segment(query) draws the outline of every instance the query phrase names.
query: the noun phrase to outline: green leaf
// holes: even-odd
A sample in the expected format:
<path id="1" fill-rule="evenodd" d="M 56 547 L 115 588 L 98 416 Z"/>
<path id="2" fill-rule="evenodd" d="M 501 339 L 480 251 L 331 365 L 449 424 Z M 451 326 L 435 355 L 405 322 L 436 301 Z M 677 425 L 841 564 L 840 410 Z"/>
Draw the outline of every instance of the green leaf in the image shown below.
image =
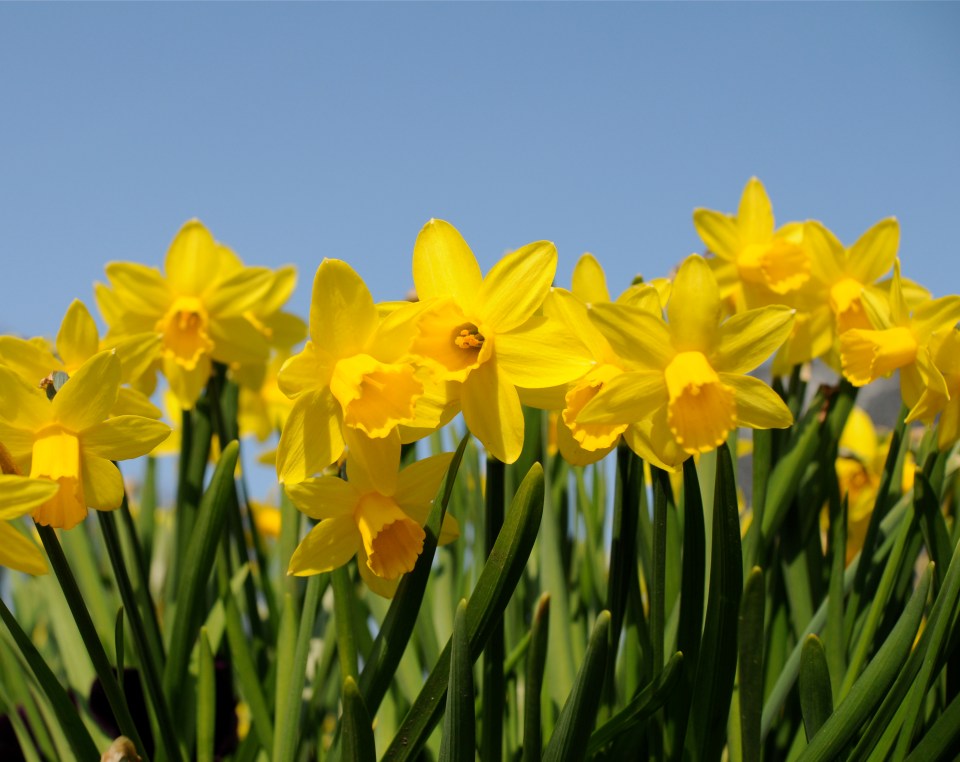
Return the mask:
<path id="1" fill-rule="evenodd" d="M 832 690 L 829 669 L 824 648 L 819 638 L 815 635 L 809 635 L 804 642 L 801 658 L 799 677 L 799 692 L 801 709 L 807 741 L 814 737 L 833 711 Z"/>
<path id="2" fill-rule="evenodd" d="M 598 697 L 602 688 L 609 648 L 610 613 L 603 610 L 598 616 L 591 635 L 586 653 L 572 690 L 562 710 L 553 733 L 543 755 L 544 762 L 575 762 L 585 758 L 599 707 Z"/>
<path id="3" fill-rule="evenodd" d="M 742 757 L 745 762 L 759 762 L 761 755 L 761 722 L 763 699 L 764 620 L 765 606 L 765 588 L 763 571 L 758 567 L 754 567 L 747 578 L 740 607 L 739 624 L 739 699 Z"/>
<path id="4" fill-rule="evenodd" d="M 737 632 L 743 577 L 738 504 L 732 458 L 728 447 L 725 443 L 717 452 L 716 486 L 714 496 L 712 556 L 706 616 L 685 747 L 697 759 L 719 759 L 725 740 L 727 719 L 736 672 L 737 658 Z"/>
<path id="5" fill-rule="evenodd" d="M 469 643 L 466 625 L 466 600 L 462 599 L 457 607 L 454 623 L 447 694 L 447 702 L 439 758 L 440 762 L 473 762 L 476 755 L 475 699 L 473 681 L 473 661 L 470 655 Z"/>
<path id="6" fill-rule="evenodd" d="M 342 734 L 340 762 L 375 762 L 376 758 L 375 743 L 371 719 L 355 680 L 349 676 L 344 680 L 342 694 L 343 714 L 341 720 Z"/>
<path id="7" fill-rule="evenodd" d="M 851 739 L 885 694 L 899 671 L 910 650 L 922 617 L 931 582 L 932 565 L 928 565 L 927 569 L 915 589 L 903 613 L 883 644 L 850 691 L 823 725 L 800 756 L 799 760 L 818 760 L 829 759 L 838 754 Z"/>
<path id="8" fill-rule="evenodd" d="M 197 731 L 196 754 L 197 762 L 214 762 L 215 739 L 216 696 L 214 661 L 206 628 L 200 628 L 199 641 L 197 687 Z"/>
<path id="9" fill-rule="evenodd" d="M 541 707 L 543 680 L 547 654 L 550 610 L 550 597 L 548 593 L 542 593 L 533 616 L 527 658 L 524 691 L 524 712 L 523 757 L 524 762 L 540 762 L 542 751 Z"/>
<path id="10" fill-rule="evenodd" d="M 921 739 L 907 758 L 907 762 L 927 762 L 931 760 L 946 759 L 949 752 L 956 747 L 957 740 L 960 736 L 960 694 L 950 702 L 927 732 Z"/>
<path id="11" fill-rule="evenodd" d="M 467 624 L 471 653 L 474 658 L 478 656 L 496 621 L 503 613 L 529 559 L 542 518 L 544 499 L 544 481 L 542 467 L 537 463 L 527 475 L 516 492 L 495 545 L 483 568 L 467 607 Z M 383 760 L 409 760 L 416 756 L 439 719 L 445 698 L 451 647 L 449 641 L 383 757 Z"/>
<path id="12" fill-rule="evenodd" d="M 238 442 L 231 442 L 222 452 L 209 486 L 203 495 L 196 523 L 187 550 L 176 598 L 178 605 L 172 628 L 163 679 L 164 691 L 173 707 L 175 698 L 185 679 L 189 657 L 203 617 L 206 598 L 205 591 L 215 559 L 218 544 L 225 529 L 225 524 L 234 489 L 234 475 L 239 449 Z"/>

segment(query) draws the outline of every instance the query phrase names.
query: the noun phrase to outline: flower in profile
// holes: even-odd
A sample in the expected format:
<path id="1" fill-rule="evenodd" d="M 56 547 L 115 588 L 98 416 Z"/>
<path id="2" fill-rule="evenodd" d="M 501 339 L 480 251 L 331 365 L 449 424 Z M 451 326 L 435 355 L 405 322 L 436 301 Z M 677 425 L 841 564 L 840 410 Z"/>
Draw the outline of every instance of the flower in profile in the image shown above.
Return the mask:
<path id="1" fill-rule="evenodd" d="M 519 458 L 523 442 L 524 421 L 517 387 L 538 389 L 564 384 L 584 374 L 594 364 L 585 349 L 561 325 L 538 312 L 553 280 L 558 260 L 554 244 L 539 240 L 506 255 L 483 277 L 476 259 L 460 233 L 449 222 L 430 220 L 419 233 L 413 254 L 413 278 L 422 305 L 416 313 L 410 352 L 433 368 L 435 378 L 452 386 L 467 425 L 491 455 L 508 464 Z"/>
<path id="2" fill-rule="evenodd" d="M 794 294 L 811 279 L 811 263 L 804 239 L 804 223 L 791 222 L 776 230 L 770 200 L 761 181 L 754 176 L 745 186 L 736 216 L 701 208 L 694 210 L 694 224 L 707 249 L 717 257 L 712 261 L 723 298 L 732 300 L 737 310 L 774 303 L 784 303 L 784 296 Z"/>
<path id="3" fill-rule="evenodd" d="M 840 349 L 843 374 L 857 388 L 899 369 L 902 400 L 912 409 L 918 404 L 925 390 L 932 387 L 932 393 L 950 397 L 943 376 L 932 361 L 929 344 L 934 333 L 951 328 L 960 320 L 960 296 L 948 296 L 924 302 L 914 309 L 907 300 L 901 278 L 899 261 L 896 261 L 888 300 L 881 300 L 868 291 L 862 292 L 861 299 L 872 327 L 868 329 L 853 328 L 840 335 Z"/>
<path id="4" fill-rule="evenodd" d="M 32 479 L 16 474 L 13 470 L 13 462 L 6 450 L 0 444 L 0 465 L 4 466 L 0 479 L 0 565 L 30 574 L 38 575 L 47 573 L 47 564 L 38 547 L 14 527 L 10 522 L 30 512 L 52 498 L 59 488 L 55 483 L 40 479 Z"/>
<path id="5" fill-rule="evenodd" d="M 325 259 L 317 269 L 313 287 L 309 323 L 309 338 L 303 350 L 285 361 L 278 374 L 279 389 L 295 401 L 283 428 L 277 454 L 277 469 L 280 482 L 298 482 L 322 471 L 342 456 L 345 446 L 345 428 L 353 436 L 382 440 L 379 445 L 400 452 L 399 425 L 415 423 L 415 403 L 423 393 L 423 386 L 411 363 L 391 361 L 396 349 L 390 345 L 389 336 L 380 332 L 380 318 L 366 284 L 348 264 L 340 260 Z"/>
<path id="6" fill-rule="evenodd" d="M 933 365 L 943 378 L 943 384 L 927 384 L 924 389 L 917 403 L 910 411 L 906 419 L 908 423 L 919 420 L 932 425 L 939 415 L 937 430 L 937 444 L 940 451 L 946 451 L 960 439 L 960 330 L 956 326 L 933 332 L 929 344 L 929 350 Z"/>
<path id="7" fill-rule="evenodd" d="M 166 257 L 164 275 L 154 268 L 134 263 L 114 262 L 106 266 L 109 285 L 96 284 L 96 296 L 99 308 L 109 326 L 106 341 L 118 341 L 127 336 L 151 332 L 160 338 L 152 359 L 159 363 L 168 382 L 184 409 L 191 409 L 210 376 L 213 360 L 231 365 L 267 361 L 268 342 L 263 331 L 247 315 L 262 315 L 260 305 L 271 301 L 271 291 L 278 283 L 269 269 L 242 266 L 230 250 L 216 242 L 200 221 L 192 220 L 184 225 L 172 242 Z"/>
<path id="8" fill-rule="evenodd" d="M 792 423 L 792 414 L 777 394 L 759 379 L 745 375 L 764 361 L 779 347 L 790 331 L 794 312 L 783 306 L 768 306 L 744 312 L 722 321 L 721 293 L 710 267 L 702 257 L 693 254 L 680 265 L 667 306 L 668 322 L 635 305 L 595 304 L 589 314 L 616 353 L 636 368 L 617 375 L 576 416 L 579 424 L 634 424 L 623 432 L 627 442 L 635 452 L 657 466 L 671 471 L 693 454 L 711 451 L 723 443 L 737 425 L 755 428 L 785 428 Z"/>
<path id="9" fill-rule="evenodd" d="M 422 550 L 425 534 L 422 528 L 428 517 L 432 502 L 453 456 L 449 453 L 432 456 L 409 465 L 398 473 L 399 459 L 383 456 L 378 448 L 363 451 L 362 440 L 357 440 L 348 454 L 346 467 L 349 481 L 331 476 L 320 476 L 284 486 L 288 495 L 300 511 L 319 522 L 303 540 L 292 556 L 288 573 L 300 576 L 325 572 L 344 565 L 356 555 L 361 576 L 372 591 L 384 597 L 392 597 L 402 575 L 412 570 Z M 458 525 L 452 516 L 446 514 L 438 540 L 441 545 L 451 542 L 459 535 Z"/>
<path id="10" fill-rule="evenodd" d="M 136 415 L 107 417 L 117 400 L 121 374 L 120 361 L 112 351 L 97 353 L 67 379 L 53 395 L 27 383 L 9 368 L 0 366 L 0 394 L 7 404 L 0 412 L 0 439 L 18 470 L 32 478 L 48 479 L 60 485 L 54 495 L 34 510 L 33 517 L 38 523 L 68 529 L 85 519 L 88 507 L 111 511 L 121 505 L 124 487 L 120 473 L 112 461 L 131 459 L 148 453 L 169 434 L 169 428 L 158 420 Z"/>

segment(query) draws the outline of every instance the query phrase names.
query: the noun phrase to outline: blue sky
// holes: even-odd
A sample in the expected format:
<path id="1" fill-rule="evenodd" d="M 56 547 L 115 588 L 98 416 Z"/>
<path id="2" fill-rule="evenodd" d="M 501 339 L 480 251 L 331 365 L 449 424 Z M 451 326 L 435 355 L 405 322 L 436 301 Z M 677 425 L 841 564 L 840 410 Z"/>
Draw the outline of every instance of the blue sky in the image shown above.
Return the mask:
<path id="1" fill-rule="evenodd" d="M 637 273 L 658 276 L 700 245 L 690 219 L 695 206 L 733 211 L 746 179 L 757 174 L 767 186 L 779 222 L 817 217 L 849 244 L 874 221 L 896 214 L 903 226 L 901 255 L 906 273 L 939 294 L 960 292 L 954 221 L 960 207 L 960 5 L 940 4 L 3 4 L 0 8 L 0 332 L 53 335 L 72 297 L 92 302 L 92 285 L 110 259 L 160 265 L 171 237 L 185 220 L 196 215 L 249 264 L 296 263 L 302 276 L 292 307 L 306 315 L 313 272 L 323 256 L 345 258 L 365 277 L 378 300 L 399 297 L 411 286 L 410 255 L 418 229 L 433 215 L 455 223 L 486 268 L 506 250 L 543 237 L 558 243 L 561 285 L 582 251 L 595 253 L 616 290 Z"/>

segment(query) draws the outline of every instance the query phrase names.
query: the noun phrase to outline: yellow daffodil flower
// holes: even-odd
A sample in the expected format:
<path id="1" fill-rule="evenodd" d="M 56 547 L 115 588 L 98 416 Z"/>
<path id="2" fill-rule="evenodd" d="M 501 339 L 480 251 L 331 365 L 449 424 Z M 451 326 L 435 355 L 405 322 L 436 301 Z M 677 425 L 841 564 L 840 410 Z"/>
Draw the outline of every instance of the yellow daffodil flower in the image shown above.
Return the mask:
<path id="1" fill-rule="evenodd" d="M 754 428 L 783 428 L 792 424 L 792 416 L 782 400 L 762 380 L 744 375 L 759 366 L 781 344 L 791 330 L 793 311 L 783 306 L 769 306 L 741 313 L 723 322 L 721 294 L 714 275 L 704 258 L 691 254 L 679 268 L 667 306 L 668 323 L 640 307 L 615 304 L 596 304 L 589 315 L 617 354 L 639 368 L 616 375 L 581 411 L 576 421 L 581 424 L 635 424 L 624 431 L 625 440 L 637 454 L 661 468 L 672 470 L 694 453 L 713 450 L 725 441 L 730 431 L 738 425 Z"/>
<path id="2" fill-rule="evenodd" d="M 148 453 L 169 434 L 169 428 L 159 421 L 136 415 L 124 415 L 107 418 L 117 399 L 121 374 L 120 361 L 113 352 L 103 352 L 95 355 L 70 376 L 51 400 L 43 390 L 28 384 L 8 368 L 0 366 L 0 395 L 6 403 L 0 414 L 0 441 L 5 445 L 18 469 L 31 477 L 51 480 L 60 484 L 56 494 L 33 511 L 37 523 L 69 529 L 85 518 L 88 507 L 111 511 L 121 504 L 124 489 L 120 472 L 111 461 L 131 459 Z"/>
<path id="3" fill-rule="evenodd" d="M 907 418 L 907 422 L 919 420 L 931 425 L 939 414 L 937 433 L 938 448 L 942 451 L 946 451 L 960 439 L 960 329 L 953 327 L 932 333 L 929 347 L 933 365 L 943 378 L 943 385 L 927 383 L 917 403 L 911 410 Z"/>
<path id="4" fill-rule="evenodd" d="M 844 375 L 855 386 L 863 386 L 878 378 L 899 369 L 901 392 L 904 403 L 911 408 L 918 404 L 925 389 L 932 388 L 934 393 L 949 397 L 944 378 L 931 360 L 929 344 L 933 333 L 952 327 L 960 318 L 960 296 L 948 296 L 924 302 L 913 310 L 905 297 L 898 260 L 895 265 L 888 300 L 881 300 L 868 291 L 863 291 L 860 297 L 873 329 L 850 329 L 840 336 L 841 361 Z"/>
<path id="5" fill-rule="evenodd" d="M 58 485 L 47 480 L 33 479 L 18 475 L 13 471 L 14 465 L 12 459 L 0 444 L 0 464 L 3 468 L 0 478 L 0 565 L 34 575 L 47 574 L 47 565 L 43 555 L 37 546 L 13 526 L 10 522 L 28 513 L 53 498 L 58 489 Z"/>
<path id="6" fill-rule="evenodd" d="M 392 597 L 402 575 L 412 570 L 422 550 L 425 534 L 422 528 L 428 517 L 432 501 L 449 466 L 453 454 L 448 453 L 429 457 L 411 464 L 398 473 L 399 458 L 385 460 L 377 450 L 359 452 L 364 447 L 358 442 L 347 456 L 348 481 L 332 476 L 317 477 L 295 484 L 285 485 L 286 492 L 299 510 L 319 522 L 300 544 L 292 556 L 288 573 L 300 576 L 326 572 L 343 565 L 356 555 L 361 576 L 372 591 L 384 597 Z M 460 534 L 455 518 L 447 514 L 438 539 L 440 544 L 451 542 Z"/>
<path id="7" fill-rule="evenodd" d="M 154 355 L 183 408 L 191 409 L 209 378 L 213 361 L 231 364 L 266 362 L 269 345 L 263 333 L 247 316 L 262 314 L 258 305 L 269 302 L 271 289 L 276 286 L 275 275 L 268 269 L 239 266 L 235 255 L 216 241 L 200 221 L 192 220 L 184 225 L 172 242 L 165 261 L 165 275 L 155 269 L 134 263 L 112 262 L 105 268 L 109 285 L 96 284 L 96 296 L 99 308 L 109 326 L 107 341 L 116 341 L 126 336 L 147 332 L 153 332 L 160 340 Z"/>
<path id="8" fill-rule="evenodd" d="M 789 223 L 776 230 L 770 200 L 760 180 L 754 177 L 745 186 L 736 216 L 700 208 L 696 209 L 693 216 L 695 228 L 708 249 L 717 259 L 712 261 L 723 298 L 732 300 L 736 311 L 773 303 L 783 303 L 783 297 L 800 289 L 811 278 L 811 261 L 805 244 L 803 223 Z"/>
<path id="9" fill-rule="evenodd" d="M 116 342 L 101 342 L 95 321 L 82 301 L 74 300 L 68 308 L 62 320 L 55 342 L 56 355 L 46 339 L 38 338 L 27 340 L 11 336 L 0 336 L 0 363 L 16 371 L 29 383 L 39 383 L 57 370 L 71 375 L 85 362 L 98 352 L 115 349 L 121 364 L 121 382 L 128 385 L 148 369 L 160 340 L 154 333 L 144 333 L 130 336 Z M 157 418 L 162 414 L 143 393 L 127 386 L 121 386 L 116 403 L 111 413 L 115 415 L 132 414 Z"/>
<path id="10" fill-rule="evenodd" d="M 451 224 L 431 219 L 419 233 L 414 249 L 413 273 L 416 290 L 422 302 L 416 318 L 410 352 L 430 365 L 437 379 L 455 386 L 451 393 L 457 399 L 468 427 L 492 456 L 508 464 L 517 460 L 522 450 L 524 425 L 518 386 L 536 389 L 564 384 L 584 374 L 593 364 L 586 350 L 560 325 L 537 313 L 548 291 L 556 270 L 557 254 L 552 242 L 534 242 L 503 257 L 484 277 L 468 244 Z"/>
<path id="11" fill-rule="evenodd" d="M 301 352 L 289 358 L 280 369 L 277 379 L 282 392 L 295 400 L 281 435 L 277 456 L 277 469 L 280 482 L 299 482 L 322 471 L 343 454 L 346 434 L 380 440 L 379 446 L 399 452 L 400 442 L 398 425 L 415 423 L 415 402 L 423 393 L 423 385 L 411 363 L 387 361 L 397 350 L 389 345 L 389 335 L 380 331 L 380 319 L 369 290 L 358 274 L 342 260 L 326 259 L 319 266 L 314 280 L 309 323 L 309 339 Z"/>

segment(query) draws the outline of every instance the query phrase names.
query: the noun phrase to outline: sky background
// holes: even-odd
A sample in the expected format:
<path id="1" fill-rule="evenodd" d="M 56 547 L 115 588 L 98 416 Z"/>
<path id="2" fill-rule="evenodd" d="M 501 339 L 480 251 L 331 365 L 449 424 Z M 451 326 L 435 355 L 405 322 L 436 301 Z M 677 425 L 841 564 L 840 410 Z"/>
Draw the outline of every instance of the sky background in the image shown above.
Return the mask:
<path id="1" fill-rule="evenodd" d="M 755 174 L 766 184 L 778 222 L 819 218 L 848 245 L 879 219 L 895 214 L 901 220 L 903 272 L 939 294 L 960 293 L 956 224 L 960 203 L 960 4 L 808 4 L 0 4 L 0 332 L 53 336 L 70 301 L 78 296 L 93 308 L 92 286 L 109 260 L 130 260 L 161 267 L 168 244 L 182 223 L 197 216 L 250 265 L 297 264 L 302 276 L 291 307 L 306 317 L 313 272 L 323 257 L 344 258 L 365 278 L 377 300 L 400 298 L 412 285 L 410 258 L 417 232 L 429 217 L 445 218 L 460 229 L 485 270 L 506 251 L 537 239 L 555 240 L 560 254 L 558 284 L 568 285 L 573 263 L 586 250 L 598 256 L 616 293 L 635 275 L 660 276 L 701 244 L 690 219 L 695 206 L 733 212 L 747 178 Z"/>

